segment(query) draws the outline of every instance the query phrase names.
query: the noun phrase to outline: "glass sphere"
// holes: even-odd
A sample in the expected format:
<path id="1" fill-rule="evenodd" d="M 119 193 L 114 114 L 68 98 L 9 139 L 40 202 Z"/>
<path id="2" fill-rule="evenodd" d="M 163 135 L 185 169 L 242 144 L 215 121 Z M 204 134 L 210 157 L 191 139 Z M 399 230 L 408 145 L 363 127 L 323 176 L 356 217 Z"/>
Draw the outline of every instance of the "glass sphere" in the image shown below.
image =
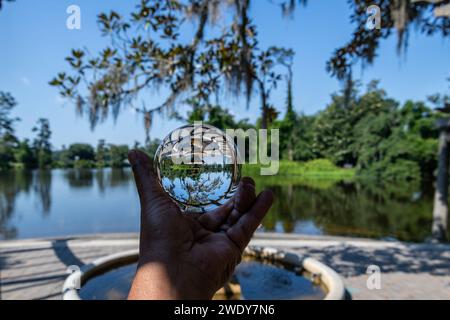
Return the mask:
<path id="1" fill-rule="evenodd" d="M 156 151 L 154 161 L 155 171 L 162 187 L 179 206 L 183 212 L 192 212 L 203 213 L 211 210 L 221 205 L 235 193 L 239 182 L 241 166 L 238 160 L 239 155 L 234 141 L 219 129 L 209 125 L 201 124 L 193 124 L 184 126 L 174 130 L 164 139 Z"/>

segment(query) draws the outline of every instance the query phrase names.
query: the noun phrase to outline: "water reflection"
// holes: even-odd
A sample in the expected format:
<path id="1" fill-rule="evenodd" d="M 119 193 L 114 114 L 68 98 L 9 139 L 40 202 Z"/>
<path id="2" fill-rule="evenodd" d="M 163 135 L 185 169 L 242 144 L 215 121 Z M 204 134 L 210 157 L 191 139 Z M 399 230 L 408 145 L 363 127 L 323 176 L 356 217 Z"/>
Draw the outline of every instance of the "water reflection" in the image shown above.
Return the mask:
<path id="1" fill-rule="evenodd" d="M 432 188 L 409 185 L 400 185 L 378 186 L 368 183 L 362 183 L 337 182 L 325 187 L 305 182 L 295 185 L 272 185 L 260 181 L 260 187 L 270 187 L 274 192 L 277 199 L 268 216 L 263 223 L 264 230 L 281 232 L 354 236 L 382 238 L 394 237 L 398 239 L 412 241 L 422 241 L 430 235 L 432 216 Z"/>
<path id="2" fill-rule="evenodd" d="M 104 169 L 96 170 L 94 174 L 95 176 L 95 181 L 97 184 L 100 193 L 104 194 L 109 188 L 124 187 L 128 186 L 132 180 L 132 172 L 128 169 L 116 169 L 112 170 Z"/>
<path id="3" fill-rule="evenodd" d="M 126 202 L 120 199 L 128 200 L 128 204 L 135 203 L 132 182 L 132 175 L 130 169 L 103 169 L 99 170 L 77 169 L 70 170 L 44 170 L 0 172 L 0 239 L 64 235 L 78 233 L 86 233 L 107 231 L 112 232 L 118 224 L 122 223 L 120 217 L 130 217 L 130 209 L 135 209 L 134 204 L 124 208 Z M 135 231 L 136 223 L 128 222 L 125 226 L 125 231 Z M 54 207 L 53 200 L 57 200 Z M 111 220 L 115 216 L 115 220 Z"/>
<path id="4" fill-rule="evenodd" d="M 42 212 L 44 215 L 48 215 L 50 211 L 51 207 L 51 203 L 52 199 L 51 196 L 52 174 L 50 170 L 41 170 L 39 171 L 35 171 L 33 175 L 34 179 L 32 179 L 33 183 L 33 189 L 35 193 L 39 195 L 40 201 L 42 208 Z"/>
<path id="5" fill-rule="evenodd" d="M 75 189 L 82 188 L 90 188 L 93 186 L 94 178 L 94 173 L 92 170 L 84 169 L 70 169 L 72 170 L 67 170 L 63 173 L 70 187 Z"/>
<path id="6" fill-rule="evenodd" d="M 0 237 L 8 239 L 11 238 L 15 238 L 17 234 L 17 227 L 9 224 L 9 221 L 14 214 L 17 194 L 21 192 L 28 193 L 30 190 L 32 178 L 32 174 L 27 172 L 13 172 L 11 173 L 1 173 L 0 176 Z"/>
<path id="7" fill-rule="evenodd" d="M 430 235 L 432 214 L 432 198 L 433 190 L 430 186 L 406 185 L 378 185 L 372 182 L 353 182 L 322 180 L 308 180 L 292 177 L 264 177 L 255 179 L 259 190 L 268 187 L 274 191 L 276 199 L 273 207 L 263 222 L 263 231 L 311 234 L 342 235 L 380 238 L 393 237 L 403 240 L 414 241 L 422 241 Z M 0 239 L 5 239 L 56 236 L 102 232 L 128 232 L 139 231 L 139 203 L 130 169 L 104 170 L 60 170 L 27 172 L 23 171 L 0 173 Z M 213 177 L 207 181 L 215 181 Z"/>
<path id="8" fill-rule="evenodd" d="M 290 299 L 301 300 L 319 300 L 324 298 L 325 293 L 321 286 L 313 283 L 308 274 L 295 272 L 281 265 L 245 258 L 236 268 L 234 275 L 231 280 L 226 286 L 226 293 L 222 290 L 215 294 L 213 299 L 224 300 L 233 300 L 237 299 L 254 300 L 286 300 Z M 137 263 L 121 266 L 107 271 L 90 279 L 84 284 L 79 292 L 80 296 L 84 300 L 125 300 L 131 287 L 132 281 L 136 271 Z"/>

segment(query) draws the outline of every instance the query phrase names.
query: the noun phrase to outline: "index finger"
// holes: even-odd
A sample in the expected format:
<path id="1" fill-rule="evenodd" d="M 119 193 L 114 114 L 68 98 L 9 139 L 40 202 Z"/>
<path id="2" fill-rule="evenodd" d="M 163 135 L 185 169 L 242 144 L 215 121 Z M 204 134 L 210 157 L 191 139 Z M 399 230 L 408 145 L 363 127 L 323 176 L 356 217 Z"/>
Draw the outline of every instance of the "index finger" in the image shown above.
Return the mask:
<path id="1" fill-rule="evenodd" d="M 130 150 L 128 157 L 131 164 L 142 208 L 143 207 L 151 203 L 158 198 L 167 198 L 157 178 L 156 178 L 150 158 L 143 152 L 138 150 Z"/>

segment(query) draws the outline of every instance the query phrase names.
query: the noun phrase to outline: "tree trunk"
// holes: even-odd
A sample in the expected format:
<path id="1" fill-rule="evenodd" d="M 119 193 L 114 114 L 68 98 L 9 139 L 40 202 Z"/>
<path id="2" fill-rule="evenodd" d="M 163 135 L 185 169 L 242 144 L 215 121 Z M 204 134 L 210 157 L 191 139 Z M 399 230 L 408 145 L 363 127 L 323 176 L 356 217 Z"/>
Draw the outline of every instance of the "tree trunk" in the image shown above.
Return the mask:
<path id="1" fill-rule="evenodd" d="M 268 123 L 268 112 L 267 99 L 265 87 L 263 82 L 261 81 L 260 80 L 259 84 L 261 95 L 261 105 L 262 111 L 261 128 L 263 129 L 267 129 Z"/>
<path id="2" fill-rule="evenodd" d="M 289 141 L 288 150 L 288 159 L 289 161 L 293 161 L 293 150 L 292 143 L 293 145 L 292 140 L 290 143 Z"/>
<path id="3" fill-rule="evenodd" d="M 448 139 L 449 135 L 446 127 L 441 127 L 439 141 L 438 164 L 438 170 L 436 184 L 436 188 L 434 200 L 432 234 L 433 239 L 442 242 L 447 240 L 447 231 L 448 209 L 448 168 L 449 164 L 448 143 Z"/>

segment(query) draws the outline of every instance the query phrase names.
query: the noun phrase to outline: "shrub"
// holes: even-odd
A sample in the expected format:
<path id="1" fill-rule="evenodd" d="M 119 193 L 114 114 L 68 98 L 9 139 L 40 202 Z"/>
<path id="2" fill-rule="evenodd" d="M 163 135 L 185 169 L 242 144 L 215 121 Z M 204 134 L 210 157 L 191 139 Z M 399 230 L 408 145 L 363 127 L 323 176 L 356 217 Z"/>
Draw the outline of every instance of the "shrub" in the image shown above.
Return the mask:
<path id="1" fill-rule="evenodd" d="M 79 169 L 90 169 L 95 167 L 95 162 L 91 160 L 86 160 L 82 159 L 74 162 L 74 168 Z"/>

